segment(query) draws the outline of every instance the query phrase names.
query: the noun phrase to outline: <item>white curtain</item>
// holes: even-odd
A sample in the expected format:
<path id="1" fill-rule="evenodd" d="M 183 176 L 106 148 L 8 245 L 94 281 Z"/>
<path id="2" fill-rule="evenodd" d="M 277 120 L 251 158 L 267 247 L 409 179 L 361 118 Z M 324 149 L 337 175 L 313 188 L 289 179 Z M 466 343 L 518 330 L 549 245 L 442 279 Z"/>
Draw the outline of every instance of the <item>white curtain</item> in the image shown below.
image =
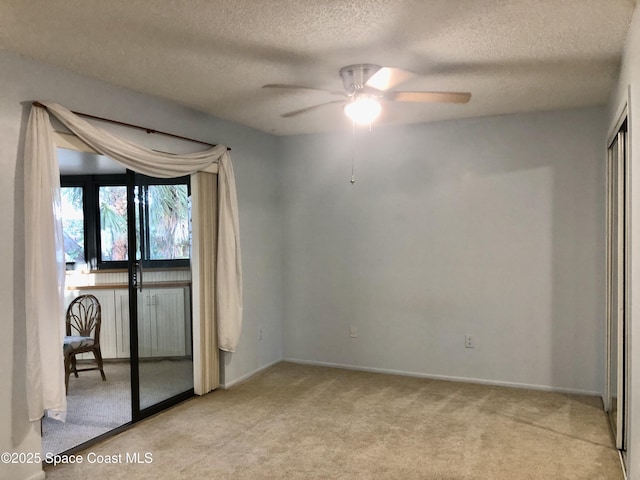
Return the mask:
<path id="1" fill-rule="evenodd" d="M 216 271 L 217 283 L 217 295 L 216 300 L 219 319 L 224 315 L 229 318 L 242 319 L 243 313 L 240 252 L 239 233 L 239 228 L 237 199 L 233 168 L 229 161 L 218 173 L 218 223 Z M 235 352 L 240 333 L 241 322 L 218 321 L 218 345 L 221 350 Z M 224 212 L 228 212 L 225 216 Z"/>
<path id="2" fill-rule="evenodd" d="M 205 151 L 181 155 L 159 152 L 140 146 L 116 136 L 91 124 L 63 107 L 54 103 L 41 102 L 57 119 L 83 141 L 97 151 L 109 157 L 127 168 L 146 175 L 163 178 L 177 177 L 187 175 L 203 169 L 215 162 L 219 162 L 224 157 L 229 160 L 227 149 L 222 144 Z M 223 169 L 224 165 L 220 164 L 219 170 Z"/>
<path id="3" fill-rule="evenodd" d="M 242 276 L 238 224 L 238 208 L 233 169 L 227 147 L 220 145 L 195 154 L 175 155 L 151 150 L 122 139 L 92 125 L 63 107 L 54 103 L 41 102 L 47 108 L 32 107 L 26 136 L 25 159 L 26 286 L 27 308 L 27 390 L 30 420 L 35 421 L 41 417 L 43 410 L 65 411 L 64 375 L 62 360 L 62 338 L 64 334 L 61 324 L 64 257 L 59 212 L 59 174 L 52 136 L 52 129 L 46 109 L 52 114 L 76 135 L 97 151 L 108 156 L 124 166 L 140 173 L 165 178 L 181 176 L 204 170 L 214 162 L 218 162 L 218 231 L 216 292 L 211 292 L 219 301 L 217 307 L 217 325 L 220 342 L 218 348 L 228 351 L 235 351 L 240 334 L 242 322 Z M 45 365 L 47 374 L 43 375 Z"/>
<path id="4" fill-rule="evenodd" d="M 66 409 L 62 345 L 64 334 L 64 327 L 61 319 L 63 315 L 64 259 L 62 230 L 60 219 L 59 172 L 51 125 L 46 111 L 41 108 L 32 108 L 27 127 L 25 147 L 25 268 L 27 357 L 27 396 L 30 421 L 37 421 L 46 409 L 51 417 L 64 421 Z"/>

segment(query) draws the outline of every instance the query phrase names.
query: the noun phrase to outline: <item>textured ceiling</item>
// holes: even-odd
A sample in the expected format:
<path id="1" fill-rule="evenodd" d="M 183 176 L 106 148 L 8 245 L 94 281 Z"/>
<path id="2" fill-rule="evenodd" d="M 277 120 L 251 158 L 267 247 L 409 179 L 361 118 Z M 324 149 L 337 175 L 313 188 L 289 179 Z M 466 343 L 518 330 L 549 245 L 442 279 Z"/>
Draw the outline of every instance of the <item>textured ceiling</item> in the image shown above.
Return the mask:
<path id="1" fill-rule="evenodd" d="M 472 91 L 471 103 L 464 105 L 385 103 L 381 123 L 410 123 L 604 104 L 613 86 L 635 0 L 194 0 L 186 1 L 122 0 L 1 0 L 0 5 L 0 48 L 15 52 L 138 91 L 162 97 L 222 118 L 279 135 L 332 131 L 351 127 L 338 105 L 334 105 L 292 118 L 282 118 L 279 114 L 337 98 L 323 93 L 260 89 L 265 83 L 289 83 L 342 90 L 339 67 L 355 63 L 373 63 L 412 70 L 420 75 L 396 88 L 401 90 Z"/>

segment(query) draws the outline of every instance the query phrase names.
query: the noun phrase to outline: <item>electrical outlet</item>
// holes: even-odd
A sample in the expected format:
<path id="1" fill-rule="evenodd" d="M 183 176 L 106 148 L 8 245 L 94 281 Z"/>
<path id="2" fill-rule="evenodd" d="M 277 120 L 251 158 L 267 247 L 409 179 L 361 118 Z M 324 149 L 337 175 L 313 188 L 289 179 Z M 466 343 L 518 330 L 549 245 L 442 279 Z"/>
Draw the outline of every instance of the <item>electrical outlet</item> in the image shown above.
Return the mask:
<path id="1" fill-rule="evenodd" d="M 263 337 L 263 331 L 261 327 L 258 332 L 258 340 L 261 341 Z"/>
<path id="2" fill-rule="evenodd" d="M 350 337 L 352 338 L 356 338 L 357 336 L 357 327 L 353 326 L 350 326 L 349 333 L 350 331 Z"/>
<path id="3" fill-rule="evenodd" d="M 465 348 L 474 348 L 475 346 L 474 337 L 470 335 L 465 335 Z"/>

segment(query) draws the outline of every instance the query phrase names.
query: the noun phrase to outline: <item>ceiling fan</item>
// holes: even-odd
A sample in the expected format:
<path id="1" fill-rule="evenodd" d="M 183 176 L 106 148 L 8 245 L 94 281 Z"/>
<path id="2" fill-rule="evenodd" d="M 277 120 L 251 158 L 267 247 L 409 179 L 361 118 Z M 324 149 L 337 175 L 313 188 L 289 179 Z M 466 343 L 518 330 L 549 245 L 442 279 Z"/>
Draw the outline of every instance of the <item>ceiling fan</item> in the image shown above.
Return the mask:
<path id="1" fill-rule="evenodd" d="M 261 88 L 269 88 L 324 92 L 329 94 L 343 97 L 343 99 L 330 101 L 285 113 L 280 116 L 287 118 L 303 114 L 329 105 L 343 104 L 346 115 L 358 124 L 370 124 L 380 113 L 382 108 L 380 101 L 460 103 L 466 103 L 471 99 L 471 94 L 467 92 L 394 91 L 389 90 L 417 75 L 412 72 L 398 68 L 384 67 L 373 64 L 355 64 L 341 68 L 339 74 L 343 81 L 345 91 L 328 90 L 304 86 L 281 84 L 266 84 Z"/>

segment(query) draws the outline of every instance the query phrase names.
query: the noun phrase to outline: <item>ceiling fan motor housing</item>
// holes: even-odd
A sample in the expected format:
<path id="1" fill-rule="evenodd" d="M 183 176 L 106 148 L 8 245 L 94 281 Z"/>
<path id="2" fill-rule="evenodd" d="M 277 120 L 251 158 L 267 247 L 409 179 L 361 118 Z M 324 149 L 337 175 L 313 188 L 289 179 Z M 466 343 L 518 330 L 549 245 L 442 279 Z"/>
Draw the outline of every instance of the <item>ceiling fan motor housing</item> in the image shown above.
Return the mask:
<path id="1" fill-rule="evenodd" d="M 344 87 L 350 96 L 351 95 L 364 89 L 366 83 L 376 72 L 382 68 L 381 66 L 373 64 L 354 64 L 356 65 L 351 65 L 341 68 L 339 73 L 343 81 Z"/>

